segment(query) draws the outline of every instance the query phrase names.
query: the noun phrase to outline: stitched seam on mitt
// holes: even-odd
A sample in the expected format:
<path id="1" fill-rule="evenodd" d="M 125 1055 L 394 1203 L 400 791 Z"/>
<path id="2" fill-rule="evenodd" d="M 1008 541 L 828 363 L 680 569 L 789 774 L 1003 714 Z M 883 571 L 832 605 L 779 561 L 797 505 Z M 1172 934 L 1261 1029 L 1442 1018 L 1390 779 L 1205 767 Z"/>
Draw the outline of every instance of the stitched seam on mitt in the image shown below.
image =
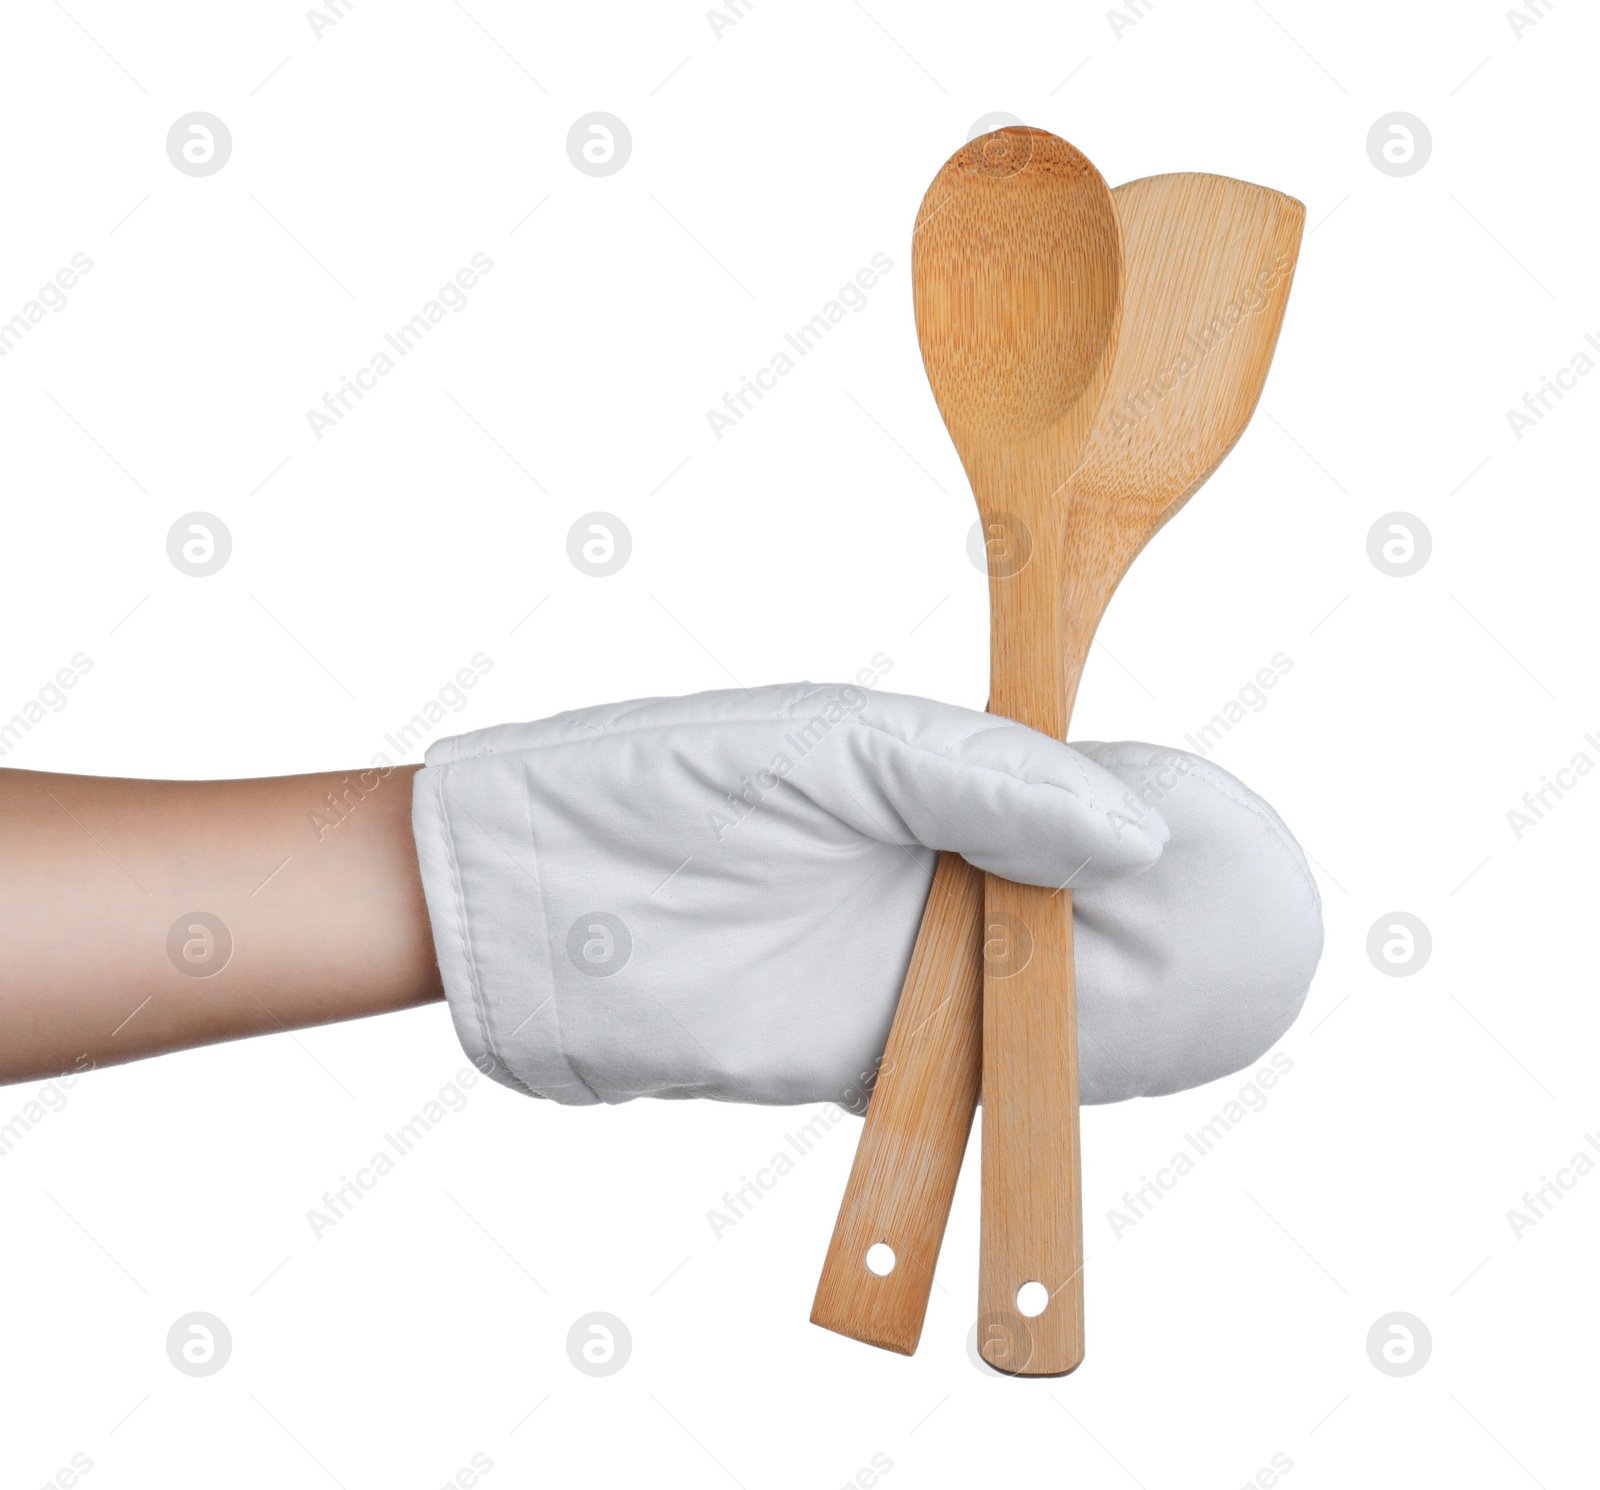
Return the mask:
<path id="1" fill-rule="evenodd" d="M 471 1007 L 477 1021 L 479 1038 L 487 1055 L 530 1096 L 537 1096 L 504 1061 L 492 1038 L 479 972 L 473 953 L 467 919 L 464 883 L 450 830 L 444 795 L 444 773 L 441 769 L 434 776 L 434 792 L 438 827 L 445 854 L 453 900 L 455 938 L 466 967 Z"/>
<path id="2" fill-rule="evenodd" d="M 542 863 L 533 823 L 533 792 L 529 790 L 522 793 L 528 847 L 535 860 L 535 883 L 537 887 L 539 912 L 543 922 L 550 992 L 546 1001 L 551 1004 L 556 1048 L 566 1069 L 583 1089 L 599 1103 L 605 1100 L 579 1069 L 563 1038 L 558 976 L 555 964 L 557 949 L 546 893 L 546 879 L 539 871 Z"/>

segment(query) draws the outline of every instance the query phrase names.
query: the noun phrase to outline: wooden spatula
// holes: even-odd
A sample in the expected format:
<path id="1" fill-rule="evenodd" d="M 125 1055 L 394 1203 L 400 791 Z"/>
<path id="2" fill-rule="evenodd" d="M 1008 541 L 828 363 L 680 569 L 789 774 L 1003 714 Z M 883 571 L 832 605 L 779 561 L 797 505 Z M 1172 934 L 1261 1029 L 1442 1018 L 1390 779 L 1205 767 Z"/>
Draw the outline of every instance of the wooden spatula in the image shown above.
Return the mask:
<path id="1" fill-rule="evenodd" d="M 1286 306 L 1304 218 L 1302 204 L 1280 193 L 1223 178 L 1191 173 L 1148 178 L 1119 187 L 1113 195 L 1123 229 L 1126 301 L 1111 383 L 1070 492 L 1063 596 L 1065 701 L 1068 707 L 1099 616 L 1130 560 L 1220 464 L 1247 424 L 1260 396 Z M 979 1090 L 983 927 L 980 875 L 956 855 L 942 855 L 811 1316 L 818 1325 L 908 1355 L 919 1340 L 937 1258 Z M 1012 1316 L 986 1322 L 994 1353 L 1039 1360 L 1028 1344 L 1033 1330 Z M 877 1242 L 892 1247 L 896 1266 L 884 1277 L 867 1270 L 864 1254 Z"/>

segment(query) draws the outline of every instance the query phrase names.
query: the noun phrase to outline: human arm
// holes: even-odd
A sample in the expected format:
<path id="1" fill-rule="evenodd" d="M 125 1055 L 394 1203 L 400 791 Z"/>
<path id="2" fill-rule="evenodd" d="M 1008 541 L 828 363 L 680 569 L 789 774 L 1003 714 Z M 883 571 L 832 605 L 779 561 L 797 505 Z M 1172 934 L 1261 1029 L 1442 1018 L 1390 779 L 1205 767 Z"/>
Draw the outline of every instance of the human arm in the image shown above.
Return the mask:
<path id="1" fill-rule="evenodd" d="M 413 765 L 249 780 L 157 781 L 0 769 L 0 1083 L 36 1079 L 210 1043 L 387 1012 L 442 998 L 411 830 Z M 222 932 L 193 916 L 196 911 L 218 918 Z"/>

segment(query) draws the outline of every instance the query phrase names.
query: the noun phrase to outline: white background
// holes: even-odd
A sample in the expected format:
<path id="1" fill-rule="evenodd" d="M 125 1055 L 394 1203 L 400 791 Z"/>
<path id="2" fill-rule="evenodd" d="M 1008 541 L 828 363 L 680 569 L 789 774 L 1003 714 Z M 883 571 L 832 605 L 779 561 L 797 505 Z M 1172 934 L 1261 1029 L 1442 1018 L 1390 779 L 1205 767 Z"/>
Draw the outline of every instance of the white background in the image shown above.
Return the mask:
<path id="1" fill-rule="evenodd" d="M 1214 755 L 1279 808 L 1318 867 L 1328 948 L 1303 1016 L 1281 1044 L 1294 1070 L 1153 1214 L 1116 1240 L 1105 1215 L 1244 1082 L 1084 1114 L 1089 1359 L 1071 1378 L 1019 1383 L 979 1371 L 963 1347 L 975 1308 L 977 1187 L 972 1146 L 918 1356 L 894 1358 L 811 1327 L 806 1316 L 857 1131 L 843 1123 L 744 1222 L 715 1240 L 705 1217 L 811 1113 L 692 1104 L 560 1110 L 485 1084 L 341 1225 L 315 1241 L 305 1214 L 463 1063 L 443 1007 L 94 1073 L 0 1162 L 0 1482 L 32 1488 L 83 1452 L 90 1486 L 440 1486 L 482 1452 L 490 1484 L 841 1486 L 881 1453 L 888 1485 L 1241 1486 L 1281 1453 L 1289 1486 L 1592 1484 L 1597 1175 L 1518 1239 L 1506 1214 L 1600 1129 L 1589 926 L 1600 779 L 1590 776 L 1518 841 L 1505 814 L 1600 729 L 1590 658 L 1595 378 L 1517 440 L 1505 414 L 1600 329 L 1593 294 L 1593 12 L 1562 2 L 1518 36 L 1501 0 L 1422 5 L 1156 1 L 1118 35 L 1101 5 L 755 4 L 718 38 L 699 4 L 522 7 L 501 1 L 358 4 L 318 38 L 297 7 L 25 0 L 5 8 L 0 316 L 9 317 L 79 251 L 95 268 L 0 364 L 5 516 L 0 713 L 9 716 L 79 650 L 94 669 L 4 764 L 70 771 L 199 778 L 359 766 L 477 651 L 495 662 L 453 728 L 637 695 L 851 674 L 884 651 L 887 686 L 981 708 L 986 695 L 986 585 L 965 554 L 972 504 L 923 377 L 910 309 L 909 232 L 925 184 L 979 116 L 1002 109 L 1071 138 L 1111 180 L 1201 168 L 1280 187 L 1307 203 L 1309 235 L 1259 416 L 1229 463 L 1142 558 L 1108 615 L 1079 700 L 1076 736 L 1181 743 L 1280 650 L 1294 668 Z M 720 443 L 704 414 L 879 251 L 895 263 L 868 301 Z M 495 267 L 447 322 L 320 442 L 305 414 L 479 250 Z M 626 1320 L 634 1354 L 619 1375 L 591 1380 L 568 1364 L 566 1330 L 590 1309 Z M 234 1353 L 219 1375 L 193 1380 L 167 1363 L 167 1327 L 193 1309 L 227 1321 Z M 227 522 L 235 550 L 214 578 L 180 575 L 164 552 L 173 519 L 200 508 Z M 224 170 L 196 180 L 168 163 L 167 128 L 193 109 L 225 119 L 234 149 Z M 1364 951 L 1372 923 L 1395 909 L 1423 918 L 1435 950 L 1415 977 L 1383 977 Z M 594 109 L 624 118 L 634 143 L 624 170 L 593 180 L 568 161 L 567 129 Z M 604 581 L 568 563 L 567 528 L 595 508 L 627 522 L 634 557 Z M 1426 120 L 1434 151 L 1419 174 L 1394 179 L 1368 160 L 1368 127 L 1394 109 Z M 1396 1309 L 1427 1322 L 1433 1353 L 1420 1373 L 1393 1379 L 1368 1361 L 1368 1328 Z M 1434 553 L 1413 578 L 1383 575 L 1366 556 L 1368 528 L 1397 509 L 1426 523 Z M 31 1093 L 0 1091 L 0 1122 Z"/>

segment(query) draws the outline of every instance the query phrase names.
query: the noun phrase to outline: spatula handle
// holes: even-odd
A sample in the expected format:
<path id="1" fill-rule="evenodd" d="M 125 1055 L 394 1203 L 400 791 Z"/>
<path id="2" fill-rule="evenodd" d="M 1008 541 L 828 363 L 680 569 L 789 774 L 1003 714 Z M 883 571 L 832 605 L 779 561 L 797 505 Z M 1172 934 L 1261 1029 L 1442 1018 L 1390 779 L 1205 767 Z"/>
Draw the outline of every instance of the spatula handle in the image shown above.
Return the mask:
<path id="1" fill-rule="evenodd" d="M 884 1057 L 816 1293 L 811 1321 L 846 1336 L 908 1355 L 915 1351 L 922 1329 L 937 1260 L 978 1098 L 981 1063 L 982 960 L 984 876 L 954 853 L 940 856 Z M 866 1265 L 867 1250 L 881 1242 L 893 1249 L 894 1266 L 886 1276 L 875 1275 Z"/>

